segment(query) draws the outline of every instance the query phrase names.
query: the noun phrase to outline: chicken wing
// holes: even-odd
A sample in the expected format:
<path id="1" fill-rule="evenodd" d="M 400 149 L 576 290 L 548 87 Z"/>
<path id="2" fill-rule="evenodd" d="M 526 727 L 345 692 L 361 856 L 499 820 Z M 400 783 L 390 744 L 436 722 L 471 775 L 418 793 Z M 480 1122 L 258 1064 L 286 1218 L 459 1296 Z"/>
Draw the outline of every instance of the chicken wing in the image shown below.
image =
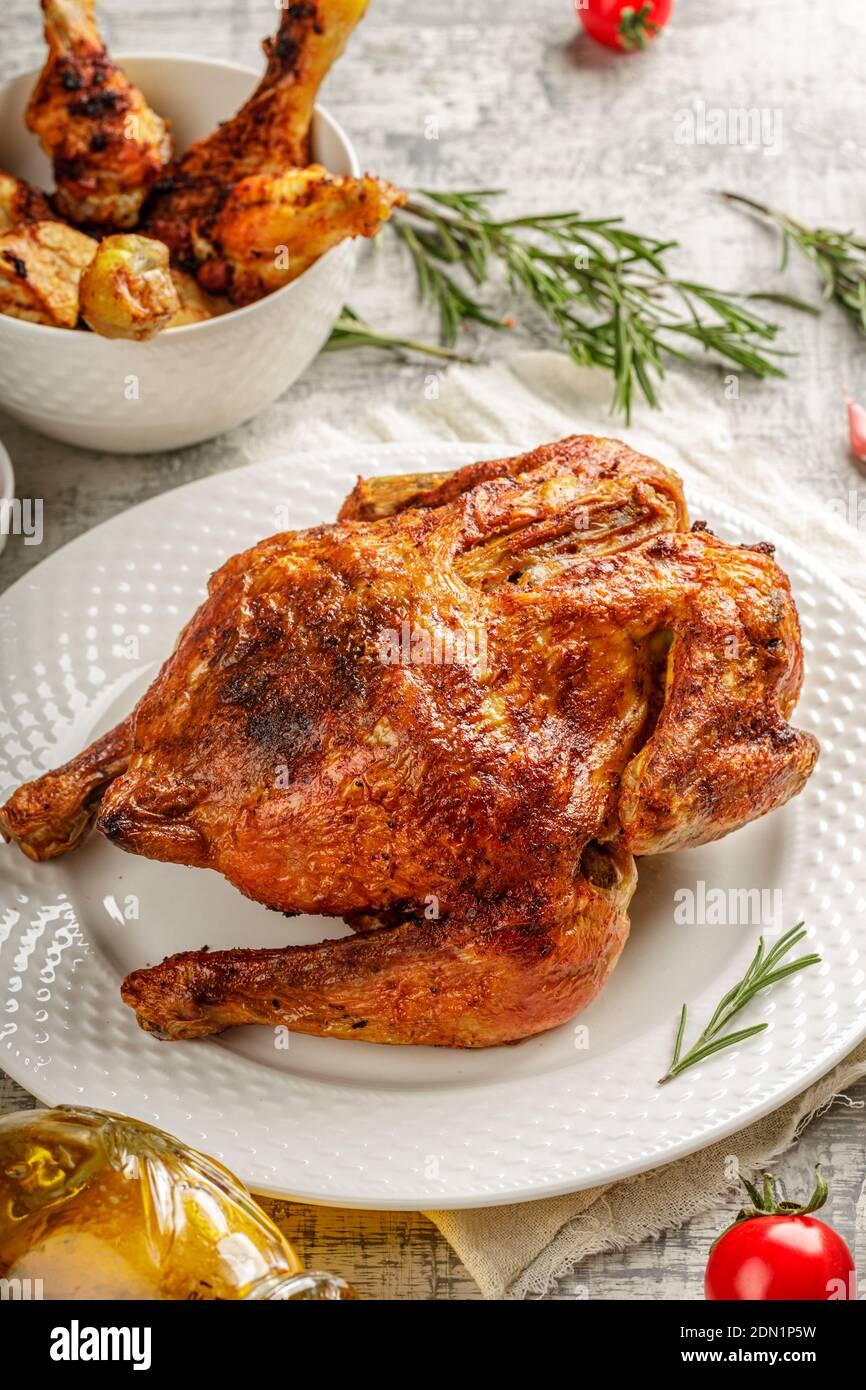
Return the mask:
<path id="1" fill-rule="evenodd" d="M 30 100 L 25 119 L 53 162 L 57 190 L 54 196 L 58 212 L 78 224 L 127 228 L 135 227 L 143 200 L 172 154 L 167 124 L 151 110 L 141 92 L 131 84 L 110 57 L 95 25 L 93 0 L 42 0 L 49 55 Z"/>
<path id="2" fill-rule="evenodd" d="M 215 214 L 192 222 L 192 245 L 199 265 L 198 278 L 206 291 L 226 295 L 236 306 L 252 302 L 292 281 L 334 245 L 350 237 L 375 235 L 394 207 L 405 201 L 405 196 L 384 181 L 367 176 L 360 179 L 335 177 L 316 164 L 278 176 L 254 175 L 238 182 Z"/>
<path id="3" fill-rule="evenodd" d="M 513 459 L 473 465 L 454 474 L 358 485 L 337 524 L 275 536 L 225 563 L 164 667 L 113 745 L 17 791 L 0 812 L 0 828 L 34 858 L 51 857 L 83 834 L 82 815 L 98 806 L 96 828 L 124 849 L 156 859 L 218 870 L 248 896 L 280 911 L 345 917 L 359 931 L 353 938 L 279 950 L 188 953 L 129 976 L 122 989 L 143 1027 L 165 1038 L 197 1037 L 244 1021 L 345 1038 L 474 1047 L 515 1040 L 561 1023 L 597 993 L 623 949 L 635 876 L 632 856 L 706 842 L 781 804 L 803 787 L 818 754 L 815 739 L 787 724 L 803 678 L 799 628 L 788 582 L 766 546 L 735 547 L 689 525 L 678 478 L 618 442 L 579 436 Z M 109 768 L 120 744 L 127 767 L 112 780 Z"/>
<path id="4" fill-rule="evenodd" d="M 197 261 L 193 248 L 193 224 L 215 214 L 233 186 L 250 175 L 279 175 L 296 166 L 306 166 L 310 160 L 309 130 L 317 92 L 327 72 L 342 52 L 350 35 L 370 0 L 316 0 L 312 3 L 294 3 L 283 6 L 277 35 L 263 44 L 268 66 L 257 89 L 236 115 L 169 165 L 145 213 L 148 232 L 169 245 L 176 263 L 194 271 Z"/>
<path id="5" fill-rule="evenodd" d="M 81 315 L 90 328 L 104 337 L 143 340 L 153 336 L 167 326 L 180 309 L 180 301 L 169 267 L 169 252 L 163 243 L 132 233 L 104 237 L 82 276 L 79 289 Z"/>
<path id="6" fill-rule="evenodd" d="M 18 222 L 0 235 L 0 312 L 35 323 L 70 329 L 75 328 L 79 317 L 79 287 L 82 274 L 97 251 L 97 241 L 57 220 L 41 221 Z"/>
<path id="7" fill-rule="evenodd" d="M 87 833 L 97 812 L 102 794 L 108 785 L 127 768 L 132 751 L 134 715 L 130 715 L 117 726 L 80 753 L 68 763 L 46 774 L 33 783 L 25 784 L 0 812 L 0 833 L 17 843 L 28 858 L 38 862 L 56 857 L 75 847 Z"/>

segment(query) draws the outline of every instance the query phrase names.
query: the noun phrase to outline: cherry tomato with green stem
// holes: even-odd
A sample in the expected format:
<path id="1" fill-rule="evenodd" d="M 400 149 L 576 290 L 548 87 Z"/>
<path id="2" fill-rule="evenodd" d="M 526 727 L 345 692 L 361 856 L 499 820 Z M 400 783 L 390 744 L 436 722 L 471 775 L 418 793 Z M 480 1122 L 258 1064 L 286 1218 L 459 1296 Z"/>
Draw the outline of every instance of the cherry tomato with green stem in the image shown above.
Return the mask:
<path id="1" fill-rule="evenodd" d="M 576 12 L 586 32 L 600 43 L 623 52 L 631 52 L 646 48 L 668 22 L 673 8 L 673 0 L 588 0 L 575 0 Z"/>
<path id="2" fill-rule="evenodd" d="M 784 1199 L 770 1175 L 765 1175 L 762 1192 L 743 1178 L 752 1205 L 741 1210 L 735 1222 L 720 1235 L 712 1246 L 705 1274 L 705 1298 L 712 1301 L 826 1301 L 856 1298 L 856 1272 L 850 1249 L 835 1230 L 811 1214 L 825 1203 L 828 1190 L 820 1170 L 816 1167 L 816 1188 L 809 1202 L 801 1205 Z"/>

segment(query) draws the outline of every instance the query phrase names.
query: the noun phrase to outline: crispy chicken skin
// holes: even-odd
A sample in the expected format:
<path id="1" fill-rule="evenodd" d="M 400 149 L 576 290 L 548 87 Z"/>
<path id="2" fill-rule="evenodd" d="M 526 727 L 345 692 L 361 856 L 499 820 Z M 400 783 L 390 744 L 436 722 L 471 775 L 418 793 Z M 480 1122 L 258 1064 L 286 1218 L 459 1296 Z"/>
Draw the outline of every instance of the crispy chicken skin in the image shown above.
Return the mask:
<path id="1" fill-rule="evenodd" d="M 329 249 L 348 237 L 375 235 L 394 207 L 405 201 L 405 196 L 384 181 L 367 176 L 359 179 L 336 177 L 317 164 L 277 176 L 255 175 L 238 182 L 214 216 L 193 223 L 193 246 L 199 263 L 199 281 L 208 292 L 227 295 L 238 306 L 258 299 L 295 279 Z"/>
<path id="2" fill-rule="evenodd" d="M 0 234 L 21 223 L 56 220 L 56 216 L 45 194 L 38 188 L 0 170 Z"/>
<path id="3" fill-rule="evenodd" d="M 197 261 L 193 248 L 193 225 L 215 214 L 236 183 L 252 175 L 279 175 L 310 162 L 309 130 L 318 87 L 340 54 L 370 0 L 318 0 L 314 3 L 293 3 L 283 6 L 277 35 L 263 44 L 268 64 L 258 88 L 236 115 L 169 165 L 145 214 L 148 233 L 167 243 L 177 264 L 194 271 Z"/>
<path id="4" fill-rule="evenodd" d="M 167 124 L 151 110 L 141 92 L 131 84 L 110 57 L 95 25 L 93 0 L 42 0 L 48 57 L 30 99 L 26 120 L 53 162 L 57 190 L 53 198 L 60 214 L 79 224 L 127 229 L 135 226 L 144 198 L 172 154 Z"/>
<path id="5" fill-rule="evenodd" d="M 732 546 L 689 524 L 677 476 L 616 441 L 577 436 L 520 457 L 473 465 L 454 474 L 360 481 L 335 524 L 273 537 L 228 561 L 211 579 L 208 596 L 127 725 L 70 764 L 18 790 L 0 812 L 0 828 L 34 858 L 49 858 L 79 840 L 98 802 L 97 828 L 124 849 L 158 859 L 219 870 L 246 895 L 281 911 L 343 916 L 358 932 L 353 938 L 285 949 L 186 953 L 129 976 L 122 991 L 144 1028 L 168 1039 L 201 1036 L 244 1021 L 345 1038 L 474 1047 L 517 1040 L 565 1021 L 599 991 L 625 943 L 635 874 L 632 856 L 710 841 L 783 803 L 803 786 L 818 754 L 816 740 L 787 724 L 803 678 L 799 628 L 788 582 L 767 548 Z M 442 659 L 444 632 L 465 638 Z"/>
<path id="6" fill-rule="evenodd" d="M 171 267 L 171 274 L 178 300 L 178 307 L 167 325 L 168 329 L 183 327 L 208 320 L 228 311 L 232 307 L 226 299 L 208 295 L 199 285 L 196 279 L 190 273 Z"/>
<path id="7" fill-rule="evenodd" d="M 32 322 L 60 328 L 74 329 L 79 319 L 79 287 L 82 274 L 97 250 L 97 242 L 76 229 L 56 220 L 18 222 L 0 235 L 0 312 Z"/>
<path id="8" fill-rule="evenodd" d="M 542 894 L 545 906 L 527 900 L 528 920 L 520 910 L 503 922 L 495 913 L 479 911 L 474 918 L 442 921 L 411 920 L 318 946 L 282 949 L 184 953 L 127 977 L 121 990 L 125 1002 L 136 1011 L 141 1027 L 163 1039 L 182 1039 L 206 1035 L 235 1024 L 285 1025 L 294 1031 L 377 1042 L 476 1048 L 519 1040 L 567 1021 L 598 993 L 617 961 L 628 935 L 627 907 L 637 882 L 633 858 L 616 846 L 586 856 L 601 879 L 597 883 L 576 866 L 564 899 L 555 906 Z"/>

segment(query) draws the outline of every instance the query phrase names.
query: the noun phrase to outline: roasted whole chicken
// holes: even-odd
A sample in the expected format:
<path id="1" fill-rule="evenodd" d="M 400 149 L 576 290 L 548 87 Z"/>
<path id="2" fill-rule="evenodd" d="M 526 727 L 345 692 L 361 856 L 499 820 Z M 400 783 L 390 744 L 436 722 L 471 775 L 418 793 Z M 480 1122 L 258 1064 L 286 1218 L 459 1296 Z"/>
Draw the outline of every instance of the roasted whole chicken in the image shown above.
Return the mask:
<path id="1" fill-rule="evenodd" d="M 34 860 L 48 859 L 80 842 L 91 822 L 119 847 L 156 859 L 219 871 L 249 897 L 284 913 L 342 916 L 356 935 L 311 946 L 188 952 L 128 976 L 121 992 L 144 1028 L 165 1039 L 191 1038 L 252 1022 L 347 1039 L 478 1047 L 517 1040 L 564 1022 L 598 994 L 626 942 L 636 856 L 709 842 L 780 805 L 802 788 L 818 756 L 816 740 L 788 724 L 803 676 L 799 625 L 788 581 L 766 545 L 732 546 L 688 520 L 679 478 L 660 464 L 613 440 L 576 436 L 517 457 L 468 466 L 453 474 L 361 480 L 334 524 L 274 536 L 225 563 L 153 684 L 129 719 L 67 765 L 18 790 L 0 811 L 0 829 Z"/>

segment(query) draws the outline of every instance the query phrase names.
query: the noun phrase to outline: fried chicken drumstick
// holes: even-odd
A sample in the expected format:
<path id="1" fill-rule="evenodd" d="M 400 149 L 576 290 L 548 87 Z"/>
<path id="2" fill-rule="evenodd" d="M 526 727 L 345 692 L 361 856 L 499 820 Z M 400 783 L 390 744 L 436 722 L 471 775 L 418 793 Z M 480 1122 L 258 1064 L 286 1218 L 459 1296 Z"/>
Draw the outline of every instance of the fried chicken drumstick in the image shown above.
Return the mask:
<path id="1" fill-rule="evenodd" d="M 338 240 L 349 235 L 371 235 L 401 196 L 380 181 L 334 178 L 323 184 L 324 170 L 310 165 L 310 125 L 318 89 L 366 9 L 368 0 L 318 0 L 283 7 L 277 35 L 263 44 L 268 66 L 258 88 L 236 115 L 169 165 L 144 215 L 148 234 L 168 244 L 176 264 L 197 274 L 205 289 L 228 290 L 234 302 L 243 303 L 266 292 L 286 282 Z M 280 278 L 280 247 L 296 247 L 303 231 L 312 233 L 302 265 L 295 253 L 289 256 L 288 274 Z M 327 219 L 326 234 L 317 240 L 317 228 L 303 217 L 303 192 L 315 201 L 321 225 Z M 261 210 L 252 226 L 251 208 Z"/>
<path id="2" fill-rule="evenodd" d="M 201 322 L 235 306 L 248 304 L 289 283 L 335 245 L 349 237 L 372 237 L 406 196 L 380 179 L 338 177 L 310 163 L 310 127 L 317 91 L 369 0 L 327 0 L 283 6 L 277 36 L 264 42 L 267 68 L 258 88 L 238 113 L 164 170 L 171 151 L 167 128 L 108 55 L 94 22 L 93 0 L 42 0 L 49 56 L 28 104 L 27 122 L 53 160 L 57 187 L 52 203 L 39 190 L 0 172 L 0 312 L 57 327 L 74 328 L 82 320 L 102 336 L 145 339 L 165 329 Z M 99 244 L 63 219 L 112 232 Z M 122 235 L 115 229 L 136 227 L 144 209 L 138 233 Z"/>
<path id="3" fill-rule="evenodd" d="M 95 25 L 94 0 L 42 0 L 48 57 L 33 92 L 25 118 L 53 163 L 57 189 L 53 199 L 59 212 L 74 223 L 115 228 L 135 227 L 143 201 L 172 153 L 167 124 L 151 110 L 141 92 L 133 86 L 110 57 Z"/>
<path id="4" fill-rule="evenodd" d="M 817 741 L 787 724 L 803 679 L 799 626 L 787 579 L 765 546 L 730 546 L 699 527 L 690 531 L 677 476 L 616 441 L 577 436 L 522 456 L 469 466 L 454 474 L 361 481 L 335 524 L 276 536 L 229 560 L 211 579 L 208 596 L 129 721 L 65 767 L 19 789 L 0 812 L 0 828 L 34 859 L 48 858 L 79 841 L 92 814 L 100 831 L 122 848 L 156 859 L 217 870 L 249 897 L 283 912 L 343 916 L 356 936 L 283 949 L 185 953 L 128 976 L 121 992 L 144 1028 L 164 1038 L 196 1038 L 247 1021 L 342 1038 L 477 1047 L 516 1040 L 566 1021 L 601 989 L 625 943 L 637 856 L 705 843 L 782 804 L 803 787 L 817 756 Z"/>

